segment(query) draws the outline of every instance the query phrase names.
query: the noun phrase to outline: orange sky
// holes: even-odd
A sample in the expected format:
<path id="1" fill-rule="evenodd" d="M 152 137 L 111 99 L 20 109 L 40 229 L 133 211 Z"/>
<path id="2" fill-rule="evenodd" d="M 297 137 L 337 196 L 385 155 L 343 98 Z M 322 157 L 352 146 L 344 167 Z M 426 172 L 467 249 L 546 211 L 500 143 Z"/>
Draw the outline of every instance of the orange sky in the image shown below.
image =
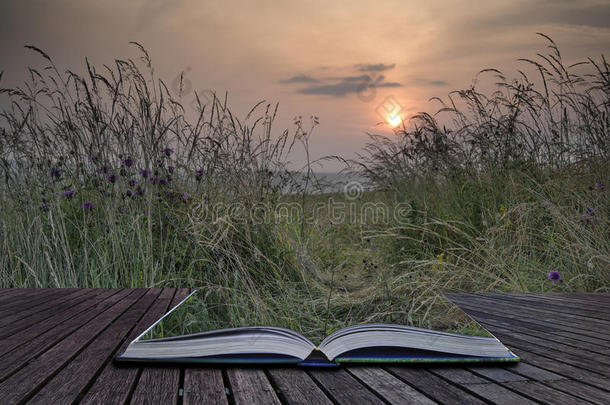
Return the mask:
<path id="1" fill-rule="evenodd" d="M 230 103 L 236 111 L 244 111 L 261 99 L 280 103 L 280 116 L 276 128 L 290 127 L 294 115 L 318 115 L 321 123 L 312 140 L 313 156 L 337 154 L 350 157 L 366 142 L 365 131 L 390 132 L 378 126 L 380 105 L 389 97 L 402 106 L 405 114 L 433 110 L 437 106 L 426 101 L 433 96 L 445 96 L 449 91 L 468 86 L 477 71 L 496 66 L 511 76 L 517 67 L 517 57 L 533 57 L 536 51 L 544 51 L 545 44 L 534 32 L 541 31 L 553 37 L 569 62 L 609 52 L 610 45 L 610 2 L 593 0 L 575 1 L 568 0 L 420 1 L 273 1 L 117 0 L 101 1 L 79 0 L 3 0 L 0 6 L 0 70 L 5 70 L 3 85 L 23 81 L 25 66 L 37 62 L 36 57 L 21 46 L 32 43 L 48 52 L 60 67 L 76 69 L 83 66 L 85 55 L 95 64 L 111 63 L 114 58 L 134 57 L 138 54 L 128 41 L 139 41 L 149 50 L 159 75 L 170 82 L 183 70 L 194 89 L 213 89 L 222 94 L 228 89 Z M 375 92 L 357 94 L 363 83 L 376 83 Z"/>

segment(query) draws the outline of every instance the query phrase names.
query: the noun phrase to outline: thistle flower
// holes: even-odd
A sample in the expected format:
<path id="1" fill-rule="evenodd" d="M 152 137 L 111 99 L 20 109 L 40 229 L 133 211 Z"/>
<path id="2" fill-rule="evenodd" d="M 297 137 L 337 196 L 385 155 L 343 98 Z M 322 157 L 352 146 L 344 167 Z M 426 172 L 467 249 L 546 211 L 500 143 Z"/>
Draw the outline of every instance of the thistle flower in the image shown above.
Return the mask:
<path id="1" fill-rule="evenodd" d="M 186 202 L 190 197 L 189 193 L 185 192 L 182 195 L 182 199 Z"/>
<path id="2" fill-rule="evenodd" d="M 170 165 L 169 167 L 168 165 L 168 169 L 167 167 L 169 173 L 173 173 L 175 169 L 175 167 Z"/>
<path id="3" fill-rule="evenodd" d="M 138 172 L 143 178 L 147 178 L 150 174 L 151 173 L 150 170 L 146 169 L 142 169 Z"/>
<path id="4" fill-rule="evenodd" d="M 57 168 L 55 168 L 50 171 L 50 176 L 55 178 L 58 179 L 62 176 L 61 175 L 65 172 L 65 170 Z"/>
<path id="5" fill-rule="evenodd" d="M 82 209 L 91 211 L 96 205 L 94 202 L 89 201 L 84 203 L 81 206 Z"/>
<path id="6" fill-rule="evenodd" d="M 197 169 L 195 173 L 196 180 L 199 181 L 201 180 L 205 172 L 204 169 Z"/>
<path id="7" fill-rule="evenodd" d="M 98 173 L 102 174 L 106 174 L 110 173 L 111 169 L 111 167 L 107 165 L 103 165 L 98 169 Z"/>
<path id="8" fill-rule="evenodd" d="M 73 197 L 76 191 L 75 189 L 71 189 L 69 190 L 65 190 L 61 192 L 61 195 L 69 200 Z"/>
<path id="9" fill-rule="evenodd" d="M 558 282 L 563 282 L 561 274 L 557 271 L 552 271 L 547 274 L 547 278 L 554 284 Z"/>
<path id="10" fill-rule="evenodd" d="M 109 174 L 107 177 L 108 182 L 115 184 L 118 179 L 118 175 L 114 173 Z"/>
<path id="11" fill-rule="evenodd" d="M 133 159 L 131 157 L 127 157 L 121 162 L 123 167 L 132 167 L 134 162 L 133 163 Z"/>
<path id="12" fill-rule="evenodd" d="M 163 153 L 168 157 L 170 157 L 174 152 L 174 150 L 168 147 L 163 150 Z"/>
<path id="13" fill-rule="evenodd" d="M 130 179 L 128 183 L 130 187 L 134 187 L 138 184 L 137 180 L 133 179 Z"/>

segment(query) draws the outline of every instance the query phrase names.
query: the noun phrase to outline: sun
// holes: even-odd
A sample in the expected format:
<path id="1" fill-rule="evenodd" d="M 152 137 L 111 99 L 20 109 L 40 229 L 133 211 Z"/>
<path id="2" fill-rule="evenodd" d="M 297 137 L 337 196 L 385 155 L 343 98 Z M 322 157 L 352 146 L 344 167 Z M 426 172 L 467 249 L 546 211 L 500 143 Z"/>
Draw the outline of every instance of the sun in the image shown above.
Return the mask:
<path id="1" fill-rule="evenodd" d="M 393 115 L 388 117 L 387 121 L 390 126 L 395 127 L 399 126 L 402 122 L 400 115 Z"/>

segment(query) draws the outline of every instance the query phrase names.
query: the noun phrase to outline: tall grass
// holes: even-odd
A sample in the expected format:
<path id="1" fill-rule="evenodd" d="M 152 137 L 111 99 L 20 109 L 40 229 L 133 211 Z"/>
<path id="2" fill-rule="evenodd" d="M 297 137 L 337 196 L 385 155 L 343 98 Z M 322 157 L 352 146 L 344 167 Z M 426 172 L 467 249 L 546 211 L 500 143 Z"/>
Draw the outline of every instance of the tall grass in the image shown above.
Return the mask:
<path id="1" fill-rule="evenodd" d="M 260 103 L 241 119 L 231 113 L 226 96 L 186 106 L 181 78 L 171 90 L 155 75 L 149 55 L 139 44 L 140 60 L 120 60 L 100 70 L 86 62 L 85 74 L 61 72 L 41 49 L 28 47 L 42 56 L 44 67 L 30 70 L 30 80 L 19 87 L 0 90 L 10 105 L 0 113 L 0 211 L 0 287 L 94 287 L 199 286 L 208 299 L 233 309 L 221 315 L 238 324 L 275 322 L 319 338 L 337 328 L 353 322 L 400 322 L 425 326 L 431 311 L 438 311 L 439 294 L 444 291 L 607 291 L 610 284 L 609 149 L 610 72 L 606 59 L 565 67 L 557 46 L 551 41 L 549 54 L 523 61 L 539 75 L 531 81 L 524 73 L 512 81 L 496 70 L 486 70 L 498 79 L 497 89 L 489 94 L 475 87 L 451 93 L 436 116 L 422 112 L 390 138 L 375 136 L 349 167 L 367 177 L 375 188 L 355 200 L 346 195 L 312 193 L 318 184 L 309 164 L 299 173 L 289 170 L 288 155 L 298 147 L 307 151 L 318 120 L 314 116 L 308 129 L 299 116 L 293 131 L 273 129 L 277 106 Z M 358 215 L 367 204 L 379 204 L 391 214 L 381 221 Z M 346 216 L 338 219 L 329 208 L 331 203 L 343 204 Z M 555 285 L 545 276 L 557 270 L 564 279 Z"/>

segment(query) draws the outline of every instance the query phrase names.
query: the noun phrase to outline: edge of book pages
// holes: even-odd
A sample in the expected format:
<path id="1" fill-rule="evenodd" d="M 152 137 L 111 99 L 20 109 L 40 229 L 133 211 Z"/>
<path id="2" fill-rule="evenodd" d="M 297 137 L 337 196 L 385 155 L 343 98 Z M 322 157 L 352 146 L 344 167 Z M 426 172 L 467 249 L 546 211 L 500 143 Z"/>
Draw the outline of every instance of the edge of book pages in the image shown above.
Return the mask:
<path id="1" fill-rule="evenodd" d="M 315 358 L 296 361 L 294 357 L 284 358 L 272 355 L 266 356 L 249 357 L 245 354 L 241 357 L 237 355 L 232 356 L 226 355 L 203 357 L 186 357 L 158 358 L 150 357 L 144 358 L 124 357 L 122 353 L 115 357 L 115 361 L 130 363 L 172 363 L 214 365 L 228 364 L 233 365 L 263 365 L 267 364 L 282 365 L 296 365 L 306 367 L 337 367 L 343 364 L 433 364 L 486 363 L 515 363 L 520 361 L 520 357 L 507 348 L 509 356 L 505 357 L 478 357 L 453 355 L 445 356 L 441 353 L 429 356 L 396 357 L 379 355 L 371 356 L 344 357 L 338 356 L 332 360 Z M 185 303 L 190 298 L 199 291 L 194 289 L 190 294 L 183 299 L 133 340 L 129 345 L 138 341 Z M 448 298 L 443 297 L 456 307 L 482 330 L 501 343 L 501 341 L 486 329 L 456 304 Z M 187 337 L 190 335 L 181 335 Z"/>

